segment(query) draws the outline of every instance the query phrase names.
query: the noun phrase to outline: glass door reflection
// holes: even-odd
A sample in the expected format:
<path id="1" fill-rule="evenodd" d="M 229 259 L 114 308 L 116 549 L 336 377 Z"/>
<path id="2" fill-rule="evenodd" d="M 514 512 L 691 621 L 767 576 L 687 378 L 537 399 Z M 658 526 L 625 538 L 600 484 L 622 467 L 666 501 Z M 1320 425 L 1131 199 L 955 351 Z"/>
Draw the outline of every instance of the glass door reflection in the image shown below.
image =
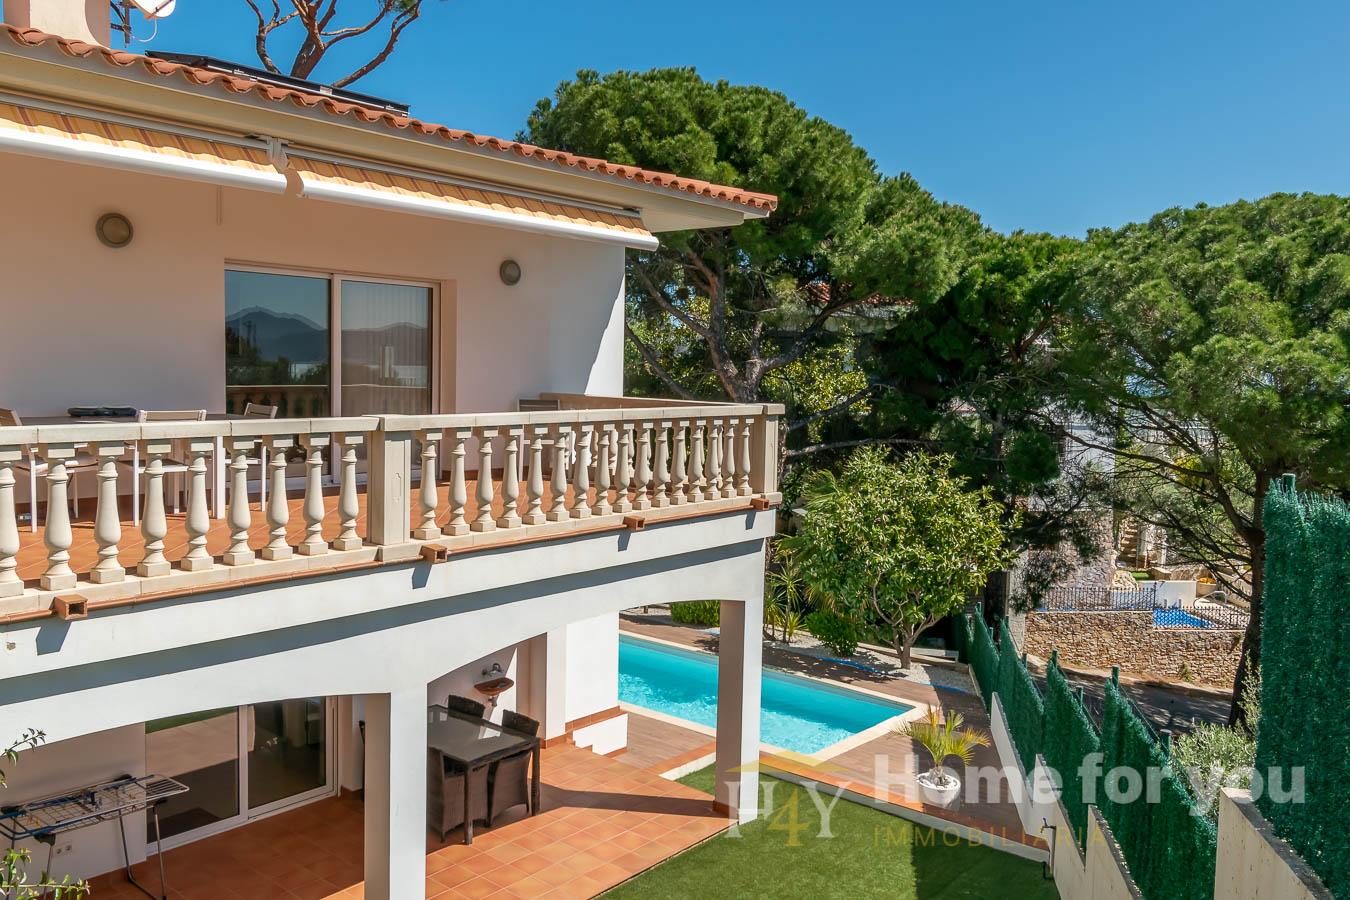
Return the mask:
<path id="1" fill-rule="evenodd" d="M 324 788 L 328 785 L 327 739 L 328 735 L 327 703 L 324 698 L 300 698 L 256 704 L 248 708 L 247 758 L 248 808 L 250 812 Z"/>
<path id="2" fill-rule="evenodd" d="M 148 772 L 169 776 L 187 785 L 190 791 L 167 799 L 160 808 L 162 835 L 167 838 L 210 826 L 240 814 L 239 717 L 238 708 L 230 707 L 155 720 L 145 723 L 146 762 Z"/>

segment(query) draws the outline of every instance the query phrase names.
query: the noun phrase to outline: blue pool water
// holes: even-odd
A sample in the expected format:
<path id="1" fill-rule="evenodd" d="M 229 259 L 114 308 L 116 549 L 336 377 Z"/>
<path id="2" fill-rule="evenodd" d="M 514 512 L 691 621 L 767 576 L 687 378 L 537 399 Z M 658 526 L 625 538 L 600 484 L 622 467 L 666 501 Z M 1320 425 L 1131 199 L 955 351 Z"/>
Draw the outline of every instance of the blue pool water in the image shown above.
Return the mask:
<path id="1" fill-rule="evenodd" d="M 799 677 L 765 670 L 762 681 L 761 742 L 808 755 L 913 708 L 904 704 L 887 702 Z M 619 661 L 619 699 L 623 702 L 710 727 L 716 726 L 717 658 L 710 654 L 674 648 L 625 636 L 620 636 Z"/>
<path id="2" fill-rule="evenodd" d="M 1154 609 L 1153 614 L 1155 627 L 1219 628 L 1217 624 L 1185 612 L 1179 609 Z"/>

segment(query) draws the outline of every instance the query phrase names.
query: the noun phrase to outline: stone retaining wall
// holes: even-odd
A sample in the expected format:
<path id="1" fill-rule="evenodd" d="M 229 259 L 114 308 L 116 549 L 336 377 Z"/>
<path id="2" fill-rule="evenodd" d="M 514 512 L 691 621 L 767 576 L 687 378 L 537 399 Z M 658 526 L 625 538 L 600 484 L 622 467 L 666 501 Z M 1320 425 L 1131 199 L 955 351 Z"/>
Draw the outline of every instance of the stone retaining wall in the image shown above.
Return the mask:
<path id="1" fill-rule="evenodd" d="M 1195 684 L 1231 689 L 1239 660 L 1242 637 L 1242 631 L 1165 628 L 1154 627 L 1152 611 L 1113 611 L 1109 612 L 1033 612 L 1026 616 L 1024 651 L 1048 659 L 1052 651 L 1057 650 L 1062 664 L 1073 667 L 1103 669 L 1119 666 L 1123 674 L 1169 681 L 1188 680 Z"/>

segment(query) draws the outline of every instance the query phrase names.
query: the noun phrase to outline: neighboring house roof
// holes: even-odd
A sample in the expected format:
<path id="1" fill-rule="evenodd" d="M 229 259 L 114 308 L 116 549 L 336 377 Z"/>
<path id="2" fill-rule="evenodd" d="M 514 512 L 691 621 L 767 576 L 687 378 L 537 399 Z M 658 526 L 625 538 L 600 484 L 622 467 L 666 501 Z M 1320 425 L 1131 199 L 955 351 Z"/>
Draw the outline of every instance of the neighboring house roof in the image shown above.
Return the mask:
<path id="1" fill-rule="evenodd" d="M 307 109 L 318 109 L 337 117 L 350 117 L 365 123 L 379 123 L 396 130 L 409 129 L 450 142 L 470 145 L 611 177 L 742 205 L 765 212 L 772 211 L 778 203 L 775 196 L 615 163 L 429 123 L 407 116 L 300 90 L 104 47 L 91 43 L 63 38 L 34 29 L 20 29 L 0 23 L 0 30 L 20 47 L 35 48 L 51 42 L 65 54 L 84 59 L 97 56 L 112 67 L 142 66 L 148 73 L 167 78 L 180 77 L 197 86 L 213 86 L 235 94 L 251 94 L 275 102 L 290 102 Z"/>

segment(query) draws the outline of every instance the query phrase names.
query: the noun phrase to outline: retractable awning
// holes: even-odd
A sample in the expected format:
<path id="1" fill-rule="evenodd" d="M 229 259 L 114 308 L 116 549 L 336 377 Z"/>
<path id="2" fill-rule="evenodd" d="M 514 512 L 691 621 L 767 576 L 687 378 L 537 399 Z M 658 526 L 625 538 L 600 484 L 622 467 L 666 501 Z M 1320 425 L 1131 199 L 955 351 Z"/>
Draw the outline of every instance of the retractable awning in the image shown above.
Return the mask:
<path id="1" fill-rule="evenodd" d="M 22 154 L 276 192 L 286 190 L 286 177 L 270 162 L 268 142 L 243 138 L 236 139 L 192 130 L 164 127 L 111 114 L 81 110 L 0 94 L 0 149 Z"/>
<path id="2" fill-rule="evenodd" d="M 292 189 L 309 198 L 653 250 L 659 243 L 645 226 L 640 212 L 503 186 L 332 155 L 286 144 L 272 138 L 225 135 L 0 92 L 0 150 L 35 156 L 280 193 Z"/>
<path id="3" fill-rule="evenodd" d="M 611 243 L 642 249 L 653 249 L 659 244 L 635 211 L 592 205 L 503 188 L 499 186 L 374 165 L 315 154 L 302 149 L 287 148 L 289 170 L 300 177 L 303 196 L 352 204 L 379 207 L 392 210 Z"/>

